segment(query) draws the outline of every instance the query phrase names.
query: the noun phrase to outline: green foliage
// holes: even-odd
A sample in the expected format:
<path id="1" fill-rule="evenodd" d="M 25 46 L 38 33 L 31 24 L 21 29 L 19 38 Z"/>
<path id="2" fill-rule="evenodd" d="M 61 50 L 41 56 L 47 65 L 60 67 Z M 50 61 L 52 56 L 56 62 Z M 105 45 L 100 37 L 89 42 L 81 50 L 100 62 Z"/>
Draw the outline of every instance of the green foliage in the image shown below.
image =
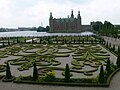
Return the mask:
<path id="1" fill-rule="evenodd" d="M 70 65 L 66 64 L 65 75 L 65 82 L 69 82 L 70 80 L 70 73 L 69 66 Z"/>
<path id="2" fill-rule="evenodd" d="M 106 69 L 107 73 L 107 78 L 109 76 L 111 72 L 110 63 L 110 59 L 108 57 Z"/>
<path id="3" fill-rule="evenodd" d="M 0 72 L 2 72 L 6 71 L 6 65 L 0 65 Z"/>
<path id="4" fill-rule="evenodd" d="M 65 71 L 64 72 L 63 70 L 62 75 L 65 76 Z M 70 77 L 74 76 L 72 75 L 74 74 L 70 73 Z"/>
<path id="5" fill-rule="evenodd" d="M 115 51 L 115 46 L 114 44 L 112 50 Z"/>
<path id="6" fill-rule="evenodd" d="M 110 64 L 111 72 L 112 72 L 116 70 L 117 69 L 117 65 L 115 65 L 112 63 Z"/>
<path id="7" fill-rule="evenodd" d="M 94 24 L 92 26 L 94 31 L 100 34 L 105 35 L 111 36 L 111 35 L 115 37 L 119 35 L 117 35 L 118 33 L 118 29 L 116 27 L 115 28 L 113 24 L 107 21 L 103 22 L 105 23 L 99 22 L 94 22 Z"/>
<path id="8" fill-rule="evenodd" d="M 104 72 L 103 65 L 101 65 L 99 76 L 99 83 L 105 83 L 105 79 Z"/>
<path id="9" fill-rule="evenodd" d="M 20 43 L 18 36 L 17 38 L 17 43 Z"/>
<path id="10" fill-rule="evenodd" d="M 118 68 L 120 68 L 120 53 L 118 53 L 117 62 L 116 61 L 117 67 Z"/>
<path id="11" fill-rule="evenodd" d="M 109 43 L 109 48 L 111 48 L 111 43 Z"/>
<path id="12" fill-rule="evenodd" d="M 10 41 L 8 39 L 8 45 L 10 45 Z"/>
<path id="13" fill-rule="evenodd" d="M 118 55 L 120 52 L 120 46 L 118 46 Z"/>
<path id="14" fill-rule="evenodd" d="M 39 77 L 38 79 L 38 74 L 36 70 L 36 65 L 41 67 L 42 68 L 50 68 L 55 70 L 59 70 L 63 72 L 64 72 L 65 80 L 64 78 L 62 79 L 66 82 L 71 82 L 70 76 L 71 76 L 70 72 L 76 73 L 77 74 L 82 73 L 86 79 L 86 77 L 89 77 L 94 76 L 94 73 L 99 70 L 98 67 L 102 64 L 106 65 L 106 59 L 110 56 L 106 53 L 108 52 L 103 51 L 101 47 L 97 44 L 88 44 L 88 43 L 92 42 L 95 43 L 95 40 L 98 44 L 99 40 L 97 38 L 85 37 L 70 37 L 64 36 L 66 37 L 57 37 L 57 39 L 55 39 L 56 37 L 48 39 L 48 37 L 44 37 L 39 40 L 44 41 L 45 41 L 46 44 L 17 44 L 16 46 L 9 48 L 7 46 L 6 51 L 9 50 L 6 54 L 10 52 L 14 54 L 15 55 L 21 55 L 21 56 L 18 61 L 18 59 L 9 60 L 8 62 L 12 65 L 17 65 L 21 66 L 18 68 L 21 70 L 26 70 L 32 67 L 34 63 L 36 63 L 35 67 L 33 71 L 33 75 L 31 80 L 33 80 L 33 78 L 35 78 L 33 82 L 38 82 L 40 78 L 45 76 L 45 80 L 48 81 L 56 81 L 56 78 L 53 77 L 55 76 L 51 74 L 51 70 L 49 73 L 48 71 L 42 75 L 40 71 L 39 73 Z M 73 59 L 70 57 L 72 57 L 76 60 L 73 60 L 71 63 L 70 71 L 68 65 L 66 65 L 66 69 L 60 65 L 61 63 L 61 59 L 59 62 L 59 57 L 62 58 L 67 57 L 70 56 L 69 59 Z M 24 53 L 23 54 L 17 54 L 21 51 L 23 51 L 24 49 Z M 48 40 L 53 41 L 52 44 L 47 44 L 50 41 Z M 84 41 L 83 43 L 87 43 L 86 44 L 77 44 L 78 43 L 82 43 L 82 42 L 82 40 Z M 69 43 L 69 38 L 71 42 L 69 45 L 65 43 Z M 66 44 L 62 44 L 63 40 L 67 41 L 64 43 Z M 59 44 L 57 45 L 56 46 L 56 42 L 57 40 Z M 88 80 L 88 82 L 91 82 L 91 80 Z M 24 41 L 26 39 L 23 39 L 23 43 Z M 64 50 L 59 50 L 61 49 L 66 49 Z M 31 52 L 33 54 L 28 54 Z M 83 68 L 89 68 L 87 69 L 83 70 L 85 69 Z M 57 68 L 56 65 L 59 65 Z M 76 44 L 72 44 L 75 42 Z M 106 66 L 106 70 L 108 70 Z M 25 53 L 27 54 L 23 55 Z M 109 44 L 108 46 L 110 46 Z M 56 58 L 57 56 L 58 58 Z M 57 59 L 58 61 L 56 61 Z M 107 66 L 109 66 L 108 64 Z"/>
<path id="15" fill-rule="evenodd" d="M 108 42 L 107 40 L 106 47 L 108 47 Z"/>
<path id="16" fill-rule="evenodd" d="M 11 74 L 10 68 L 8 63 L 7 62 L 6 73 L 5 79 L 11 79 L 13 76 Z"/>
<path id="17" fill-rule="evenodd" d="M 22 80 L 33 80 L 32 76 L 20 76 L 18 77 Z"/>
<path id="18" fill-rule="evenodd" d="M 32 43 L 34 43 L 34 39 L 32 37 Z"/>
<path id="19" fill-rule="evenodd" d="M 38 71 L 36 65 L 36 63 L 34 63 L 33 74 L 33 81 L 36 81 L 38 78 Z"/>
<path id="20" fill-rule="evenodd" d="M 3 41 L 2 46 L 5 47 L 5 43 Z"/>
<path id="21" fill-rule="evenodd" d="M 55 79 L 55 73 L 53 71 L 49 71 L 45 74 L 44 79 L 46 81 L 54 81 Z"/>

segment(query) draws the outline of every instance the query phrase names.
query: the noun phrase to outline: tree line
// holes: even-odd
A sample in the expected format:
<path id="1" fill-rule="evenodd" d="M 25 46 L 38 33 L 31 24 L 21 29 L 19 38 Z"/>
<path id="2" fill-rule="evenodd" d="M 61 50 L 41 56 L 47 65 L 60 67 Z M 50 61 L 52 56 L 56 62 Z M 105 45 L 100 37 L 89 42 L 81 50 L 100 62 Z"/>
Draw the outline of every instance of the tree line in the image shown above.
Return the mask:
<path id="1" fill-rule="evenodd" d="M 118 36 L 118 32 L 119 32 L 117 27 L 112 24 L 112 23 L 108 21 L 104 21 L 104 23 L 100 22 L 101 21 L 96 21 L 98 22 L 95 22 L 92 26 L 93 31 L 101 35 L 112 36 L 113 37 L 117 37 Z"/>

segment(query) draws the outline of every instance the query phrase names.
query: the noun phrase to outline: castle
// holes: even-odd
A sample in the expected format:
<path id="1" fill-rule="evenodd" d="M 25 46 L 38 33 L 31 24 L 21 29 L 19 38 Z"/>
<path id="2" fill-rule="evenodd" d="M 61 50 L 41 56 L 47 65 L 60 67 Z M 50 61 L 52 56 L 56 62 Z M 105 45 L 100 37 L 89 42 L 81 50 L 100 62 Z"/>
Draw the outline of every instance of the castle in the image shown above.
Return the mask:
<path id="1" fill-rule="evenodd" d="M 77 17 L 74 17 L 73 10 L 71 12 L 71 17 L 68 16 L 68 18 L 62 18 L 56 19 L 58 18 L 53 18 L 52 13 L 50 13 L 49 23 L 50 27 L 50 28 L 49 32 L 58 33 L 73 33 L 82 32 L 83 30 L 82 29 L 81 18 L 80 11 L 78 11 L 78 13 Z"/>

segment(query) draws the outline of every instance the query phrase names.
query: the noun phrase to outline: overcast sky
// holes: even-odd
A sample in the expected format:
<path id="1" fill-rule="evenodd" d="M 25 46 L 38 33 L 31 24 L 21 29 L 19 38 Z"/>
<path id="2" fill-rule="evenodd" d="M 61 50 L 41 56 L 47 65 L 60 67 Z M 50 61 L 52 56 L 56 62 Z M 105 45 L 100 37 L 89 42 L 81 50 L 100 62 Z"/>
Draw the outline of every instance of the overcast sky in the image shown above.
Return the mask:
<path id="1" fill-rule="evenodd" d="M 7 27 L 11 28 L 20 27 L 30 27 L 34 26 L 39 27 L 37 26 L 43 25 L 44 26 L 49 25 L 49 15 L 52 11 L 54 19 L 55 18 L 66 17 L 71 14 L 71 9 L 73 9 L 75 17 L 76 15 L 77 17 L 78 10 L 80 10 L 82 19 L 82 24 L 90 24 L 91 21 L 101 21 L 103 22 L 105 20 L 112 22 L 114 24 L 120 24 L 120 0 L 0 0 L 0 27 Z"/>

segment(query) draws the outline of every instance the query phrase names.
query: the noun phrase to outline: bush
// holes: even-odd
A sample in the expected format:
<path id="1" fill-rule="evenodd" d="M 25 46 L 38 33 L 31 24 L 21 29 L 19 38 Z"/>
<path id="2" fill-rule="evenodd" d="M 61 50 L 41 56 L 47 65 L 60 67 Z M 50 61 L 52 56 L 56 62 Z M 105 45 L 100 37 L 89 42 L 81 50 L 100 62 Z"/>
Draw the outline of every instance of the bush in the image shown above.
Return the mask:
<path id="1" fill-rule="evenodd" d="M 103 66 L 102 64 L 101 66 L 99 76 L 99 83 L 105 83 L 104 71 Z"/>
<path id="2" fill-rule="evenodd" d="M 38 78 L 38 71 L 36 65 L 36 63 L 34 63 L 33 74 L 33 81 L 36 81 Z"/>
<path id="3" fill-rule="evenodd" d="M 117 67 L 118 69 L 120 66 L 120 53 L 118 53 L 117 62 L 116 61 Z"/>
<path id="4" fill-rule="evenodd" d="M 108 58 L 107 63 L 106 69 L 107 73 L 107 77 L 110 75 L 111 71 L 110 64 L 110 60 Z"/>
<path id="5" fill-rule="evenodd" d="M 49 71 L 45 74 L 44 80 L 47 81 L 54 81 L 55 79 L 55 73 L 52 71 L 53 72 Z"/>
<path id="6" fill-rule="evenodd" d="M 8 63 L 7 62 L 6 73 L 5 79 L 10 79 L 14 77 L 11 75 L 11 73 L 10 68 Z"/>
<path id="7" fill-rule="evenodd" d="M 70 73 L 69 66 L 70 65 L 66 64 L 65 75 L 65 82 L 69 82 L 70 80 Z"/>

